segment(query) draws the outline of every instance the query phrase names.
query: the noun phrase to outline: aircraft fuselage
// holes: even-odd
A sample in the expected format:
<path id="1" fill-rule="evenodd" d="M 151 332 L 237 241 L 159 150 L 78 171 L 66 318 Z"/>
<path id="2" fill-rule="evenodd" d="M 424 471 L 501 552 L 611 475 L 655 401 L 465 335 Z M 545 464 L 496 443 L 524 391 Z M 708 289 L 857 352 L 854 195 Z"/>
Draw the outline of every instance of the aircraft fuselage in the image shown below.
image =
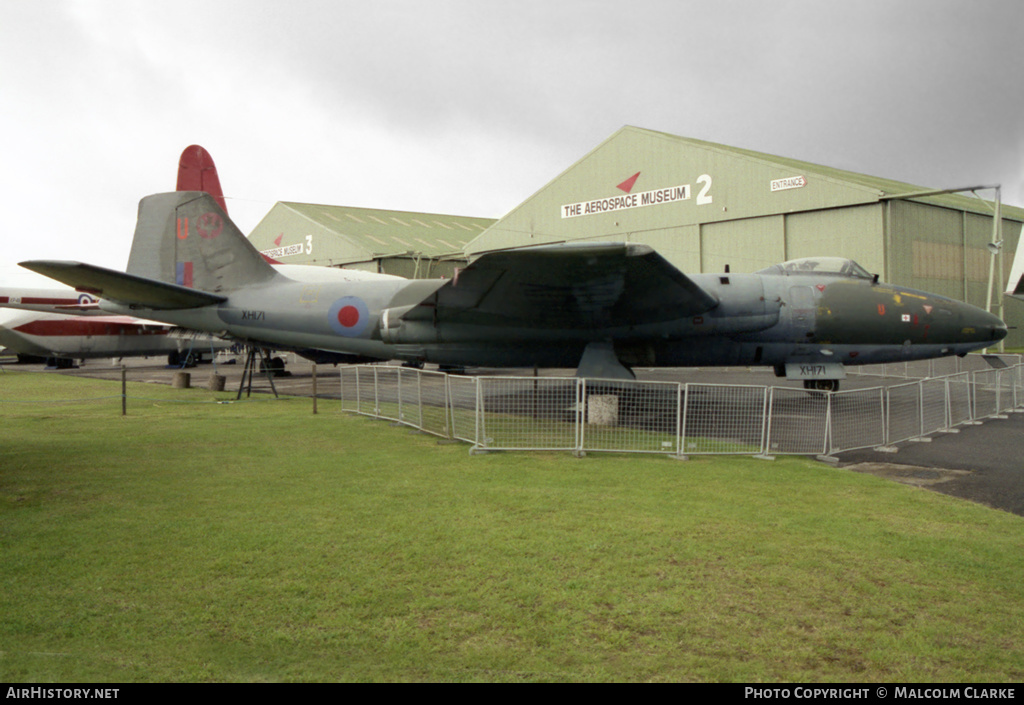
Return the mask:
<path id="1" fill-rule="evenodd" d="M 820 363 L 867 364 L 959 355 L 989 346 L 1006 335 L 1006 326 L 996 317 L 973 306 L 938 295 L 860 278 L 808 273 L 768 274 L 691 274 L 691 280 L 718 300 L 717 305 L 706 313 L 596 330 L 585 327 L 539 327 L 507 324 L 499 319 L 404 321 L 400 317 L 409 307 L 445 284 L 445 280 L 411 281 L 388 277 L 361 281 L 307 283 L 284 278 L 236 290 L 222 304 L 178 311 L 154 311 L 103 302 L 104 309 L 159 320 L 282 349 L 314 349 L 380 359 L 397 359 L 455 365 L 576 367 L 586 347 L 593 342 L 611 343 L 623 364 L 649 366 L 783 365 Z"/>

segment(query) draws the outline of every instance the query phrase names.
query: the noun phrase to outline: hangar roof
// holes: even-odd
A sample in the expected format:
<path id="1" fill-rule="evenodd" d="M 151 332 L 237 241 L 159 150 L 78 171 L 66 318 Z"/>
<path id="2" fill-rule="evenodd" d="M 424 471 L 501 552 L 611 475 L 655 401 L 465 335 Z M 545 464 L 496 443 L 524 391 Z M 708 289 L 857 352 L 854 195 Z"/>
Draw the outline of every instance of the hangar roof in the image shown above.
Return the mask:
<path id="1" fill-rule="evenodd" d="M 834 179 L 877 190 L 881 198 L 929 190 L 930 188 L 889 179 L 867 175 L 803 161 L 710 142 L 627 126 L 620 131 L 637 130 L 654 134 L 686 144 L 728 153 Z M 992 216 L 991 205 L 994 199 L 983 199 L 959 193 L 914 198 L 914 200 L 950 208 Z M 1002 218 L 1024 222 L 1024 209 L 1004 204 L 1000 205 Z"/>
<path id="2" fill-rule="evenodd" d="M 274 259 L 287 263 L 343 264 L 408 253 L 431 257 L 450 255 L 461 256 L 466 244 L 492 224 L 494 219 L 290 202 L 278 202 L 256 227 L 249 238 L 255 247 Z"/>
<path id="3" fill-rule="evenodd" d="M 926 191 L 924 187 L 739 148 L 628 126 L 619 130 L 466 245 L 469 256 L 492 250 L 581 239 L 619 241 L 633 237 L 642 239 L 661 251 L 675 247 L 697 252 L 701 248 L 680 243 L 699 232 L 686 229 L 704 225 L 878 204 L 892 197 Z M 992 203 L 970 195 L 944 194 L 911 199 L 929 205 L 992 216 Z M 1024 222 L 1024 209 L 1003 205 L 1002 219 Z"/>

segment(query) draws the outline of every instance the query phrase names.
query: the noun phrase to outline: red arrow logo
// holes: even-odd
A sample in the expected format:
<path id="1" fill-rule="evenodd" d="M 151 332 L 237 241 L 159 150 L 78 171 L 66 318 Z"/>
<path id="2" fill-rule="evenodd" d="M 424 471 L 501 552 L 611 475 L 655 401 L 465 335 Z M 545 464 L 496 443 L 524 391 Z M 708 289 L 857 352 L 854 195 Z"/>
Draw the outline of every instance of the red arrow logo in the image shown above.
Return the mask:
<path id="1" fill-rule="evenodd" d="M 626 193 L 630 193 L 636 181 L 640 174 L 640 172 L 637 172 L 626 180 L 616 186 L 618 188 Z"/>

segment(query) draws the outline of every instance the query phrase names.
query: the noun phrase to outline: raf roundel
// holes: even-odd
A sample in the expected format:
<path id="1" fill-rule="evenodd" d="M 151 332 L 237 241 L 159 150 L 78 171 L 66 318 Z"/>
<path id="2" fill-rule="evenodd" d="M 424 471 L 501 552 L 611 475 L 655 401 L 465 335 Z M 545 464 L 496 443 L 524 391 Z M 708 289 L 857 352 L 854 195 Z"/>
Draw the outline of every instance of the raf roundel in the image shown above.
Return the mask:
<path id="1" fill-rule="evenodd" d="M 200 236 L 205 239 L 213 239 L 220 235 L 223 229 L 223 222 L 221 218 L 217 213 L 211 212 L 207 212 L 198 217 L 197 230 Z"/>
<path id="2" fill-rule="evenodd" d="M 332 304 L 328 312 L 328 321 L 332 330 L 337 334 L 350 337 L 359 336 L 364 332 L 369 323 L 369 311 L 367 305 L 357 297 L 348 296 L 338 300 Z"/>

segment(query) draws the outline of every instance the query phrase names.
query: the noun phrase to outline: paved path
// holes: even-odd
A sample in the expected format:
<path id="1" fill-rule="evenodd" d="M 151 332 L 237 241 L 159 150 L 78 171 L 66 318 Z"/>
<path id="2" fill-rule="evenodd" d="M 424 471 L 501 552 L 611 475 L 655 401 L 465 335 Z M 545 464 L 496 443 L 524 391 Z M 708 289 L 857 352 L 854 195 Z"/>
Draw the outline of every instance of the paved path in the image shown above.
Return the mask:
<path id="1" fill-rule="evenodd" d="M 842 466 L 856 470 L 870 472 L 958 497 L 978 502 L 1019 515 L 1024 517 L 1024 413 L 1012 413 L 1005 419 L 987 419 L 981 425 L 960 427 L 960 433 L 935 435 L 931 442 L 899 444 L 897 454 L 883 453 L 872 450 L 858 450 L 838 454 Z"/>

